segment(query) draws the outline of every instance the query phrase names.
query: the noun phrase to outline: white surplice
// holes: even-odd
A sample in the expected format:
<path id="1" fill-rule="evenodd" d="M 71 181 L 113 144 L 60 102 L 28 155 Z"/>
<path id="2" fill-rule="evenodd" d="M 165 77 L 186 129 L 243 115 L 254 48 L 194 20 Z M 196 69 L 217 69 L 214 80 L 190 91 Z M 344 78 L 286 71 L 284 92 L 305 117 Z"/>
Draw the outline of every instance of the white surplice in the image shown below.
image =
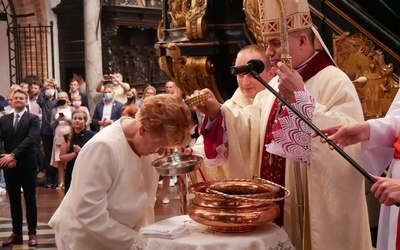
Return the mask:
<path id="1" fill-rule="evenodd" d="M 393 159 L 394 151 L 393 145 L 400 133 L 400 93 L 399 91 L 388 112 L 384 118 L 367 120 L 370 125 L 370 139 L 362 143 L 362 158 L 365 169 L 369 172 L 376 175 L 380 176 L 390 163 L 390 165 L 387 176 L 391 178 L 400 179 L 400 159 Z M 399 209 L 397 206 L 389 206 L 381 205 L 378 230 L 377 247 L 378 250 L 396 250 L 396 245 L 397 225 Z"/>

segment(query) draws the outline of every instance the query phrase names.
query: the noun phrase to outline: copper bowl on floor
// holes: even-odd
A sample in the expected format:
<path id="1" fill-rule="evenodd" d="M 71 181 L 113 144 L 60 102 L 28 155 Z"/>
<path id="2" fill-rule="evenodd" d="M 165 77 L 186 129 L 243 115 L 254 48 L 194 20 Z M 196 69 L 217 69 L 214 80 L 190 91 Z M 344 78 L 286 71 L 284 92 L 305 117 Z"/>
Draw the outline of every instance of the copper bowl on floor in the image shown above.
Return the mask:
<path id="1" fill-rule="evenodd" d="M 196 196 L 188 207 L 188 214 L 194 221 L 208 226 L 215 231 L 222 232 L 246 232 L 254 230 L 257 225 L 268 223 L 277 218 L 280 212 L 276 201 L 283 200 L 289 196 L 290 192 L 277 184 L 261 179 L 254 180 L 248 179 L 235 179 L 231 180 L 226 180 L 210 182 L 204 182 L 193 185 L 190 189 Z M 277 197 L 281 187 L 287 194 L 283 197 Z"/>
<path id="2" fill-rule="evenodd" d="M 200 167 L 201 163 L 204 159 L 204 156 L 197 154 L 186 155 L 183 153 L 176 153 L 170 155 L 164 156 L 157 159 L 152 162 L 153 166 L 159 174 L 166 176 L 172 176 L 192 172 L 196 170 Z"/>

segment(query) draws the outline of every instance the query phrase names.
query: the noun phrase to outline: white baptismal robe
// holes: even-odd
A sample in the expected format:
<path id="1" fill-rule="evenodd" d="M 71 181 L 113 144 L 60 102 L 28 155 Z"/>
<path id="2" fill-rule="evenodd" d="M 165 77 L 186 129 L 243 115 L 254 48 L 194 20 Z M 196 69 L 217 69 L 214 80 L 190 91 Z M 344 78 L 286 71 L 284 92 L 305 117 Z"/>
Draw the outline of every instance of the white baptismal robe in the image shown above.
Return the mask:
<path id="1" fill-rule="evenodd" d="M 369 172 L 376 175 L 380 176 L 390 163 L 390 165 L 387 177 L 396 179 L 400 179 L 400 159 L 393 159 L 394 151 L 393 145 L 400 133 L 400 91 L 398 93 L 386 116 L 380 119 L 372 119 L 367 122 L 370 124 L 370 136 L 369 140 L 362 143 L 362 158 L 365 169 Z M 397 225 L 399 209 L 396 205 L 389 206 L 381 205 L 378 230 L 377 247 L 378 250 L 395 250 L 396 248 Z"/>
<path id="2" fill-rule="evenodd" d="M 290 160 L 286 160 L 285 187 L 291 191 L 292 195 L 285 200 L 284 213 L 284 227 L 295 246 L 299 249 L 372 249 L 364 189 L 364 177 L 336 152 L 330 150 L 328 146 L 320 143 L 318 138 L 311 140 L 311 164 L 300 164 Z M 246 107 L 242 110 L 229 109 L 224 106 L 225 124 L 228 136 L 228 145 L 229 161 L 238 163 L 229 165 L 228 178 L 250 178 L 254 175 L 260 175 L 261 152 L 265 149 L 264 141 L 266 126 L 272 106 L 276 98 L 266 90 L 259 93 L 256 97 L 253 105 Z M 306 90 L 315 98 L 316 104 L 312 122 L 319 128 L 340 124 L 359 122 L 363 120 L 363 116 L 360 103 L 354 86 L 343 72 L 333 66 L 329 66 L 319 72 L 305 83 Z M 297 178 L 294 171 L 294 164 L 300 165 L 301 175 L 301 185 L 303 189 L 304 215 L 299 215 L 297 203 L 299 193 L 296 184 Z M 359 160 L 360 150 L 359 144 L 346 148 L 346 152 L 355 160 Z M 299 216 L 303 216 L 304 239 L 302 244 Z M 268 83 L 277 90 L 278 78 L 276 77 Z"/>

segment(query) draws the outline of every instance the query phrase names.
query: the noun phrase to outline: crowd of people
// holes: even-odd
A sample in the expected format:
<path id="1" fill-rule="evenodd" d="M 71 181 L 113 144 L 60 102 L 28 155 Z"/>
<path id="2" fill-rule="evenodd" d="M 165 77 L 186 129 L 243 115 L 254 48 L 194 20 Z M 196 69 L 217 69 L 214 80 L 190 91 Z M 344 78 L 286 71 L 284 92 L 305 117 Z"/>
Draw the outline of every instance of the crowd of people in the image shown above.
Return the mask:
<path id="1" fill-rule="evenodd" d="M 165 94 L 158 94 L 153 86 L 146 87 L 140 100 L 137 91 L 124 82 L 121 74 L 104 75 L 95 90 L 103 95 L 103 100 L 97 103 L 90 118 L 85 91 L 86 87 L 82 78 L 74 77 L 69 84 L 69 91 L 63 92 L 54 80 L 34 81 L 12 87 L 7 97 L 8 105 L 1 111 L 0 126 L 1 153 L 0 164 L 3 168 L 11 206 L 14 233 L 2 245 L 7 246 L 22 241 L 22 210 L 20 192 L 22 186 L 26 205 L 30 247 L 36 245 L 36 203 L 34 194 L 36 174 L 44 171 L 47 178 L 46 187 L 65 189 L 65 197 L 48 224 L 55 229 L 58 249 L 144 249 L 147 241 L 139 235 L 140 228 L 154 221 L 154 206 L 158 182 L 162 179 L 163 189 L 163 203 L 168 203 L 168 188 L 171 177 L 160 177 L 150 163 L 159 156 L 174 152 L 197 153 L 205 154 L 206 159 L 197 176 L 203 181 L 227 179 L 250 179 L 255 175 L 284 186 L 291 191 L 291 197 L 279 203 L 281 214 L 274 222 L 284 228 L 296 249 L 372 249 L 363 177 L 342 156 L 326 148 L 306 124 L 249 73 L 237 75 L 238 88 L 230 100 L 221 105 L 209 89 L 196 90 L 191 97 L 206 94 L 208 98 L 191 111 L 184 101 L 188 97 L 182 94 L 172 81 L 165 84 Z M 385 118 L 364 122 L 362 109 L 355 87 L 347 75 L 336 67 L 328 51 L 317 49 L 318 33 L 313 27 L 307 0 L 284 1 L 288 16 L 293 16 L 293 23 L 287 28 L 289 51 L 284 51 L 280 33 L 270 22 L 281 17 L 277 1 L 259 0 L 262 34 L 266 47 L 251 44 L 241 49 L 235 61 L 236 66 L 244 65 L 251 59 L 261 60 L 265 67 L 258 75 L 289 102 L 306 118 L 326 133 L 329 139 L 346 149 L 346 153 L 357 161 L 363 160 L 367 169 L 377 181 L 371 190 L 382 204 L 378 237 L 378 249 L 400 249 L 397 224 L 400 219 L 398 207 L 392 205 L 400 203 L 400 173 L 396 168 L 400 158 L 399 93 Z M 290 65 L 282 62 L 283 52 L 291 55 Z M 390 163 L 388 177 L 379 177 Z M 202 135 L 197 138 L 197 130 Z"/>

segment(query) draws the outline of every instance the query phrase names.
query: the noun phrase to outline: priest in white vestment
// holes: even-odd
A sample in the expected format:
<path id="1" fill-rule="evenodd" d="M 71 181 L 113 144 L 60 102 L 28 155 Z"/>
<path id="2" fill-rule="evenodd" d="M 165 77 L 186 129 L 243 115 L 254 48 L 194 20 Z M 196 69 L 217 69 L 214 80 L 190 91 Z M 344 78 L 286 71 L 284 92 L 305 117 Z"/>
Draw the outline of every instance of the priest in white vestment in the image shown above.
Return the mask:
<path id="1" fill-rule="evenodd" d="M 223 105 L 233 109 L 241 109 L 252 104 L 256 95 L 265 88 L 262 84 L 252 77 L 251 74 L 241 74 L 236 76 L 238 84 L 238 87 L 232 97 L 226 101 Z M 268 57 L 265 54 L 266 50 L 264 47 L 257 45 L 248 45 L 240 50 L 235 61 L 235 66 L 246 65 L 250 60 L 255 59 L 261 60 L 264 64 L 264 69 L 259 75 L 268 82 L 274 77 L 274 72 L 271 68 Z M 243 165 L 239 166 L 237 161 L 230 162 L 228 158 L 227 165 L 208 166 L 209 161 L 205 159 L 196 176 L 197 181 L 213 181 L 227 179 L 228 175 L 233 176 L 227 172 L 234 170 L 227 166 L 231 165 L 235 165 L 236 168 L 247 168 L 247 165 Z M 204 148 L 203 137 L 200 136 L 192 148 L 192 153 L 196 153 L 204 155 Z M 184 152 L 190 152 L 189 148 Z M 215 163 L 211 164 L 215 165 Z"/>
<path id="2" fill-rule="evenodd" d="M 228 158 L 238 163 L 237 168 L 232 164 L 229 178 L 250 178 L 255 174 L 283 185 L 291 191 L 292 195 L 284 201 L 282 217 L 284 227 L 296 248 L 305 250 L 334 249 L 372 249 L 364 187 L 364 177 L 337 153 L 321 145 L 318 139 L 311 139 L 311 130 L 288 113 L 288 109 L 282 108 L 278 100 L 267 90 L 260 92 L 256 97 L 253 105 L 248 106 L 241 110 L 231 109 L 224 106 L 220 107 L 208 89 L 194 92 L 194 96 L 205 92 L 211 96 L 198 109 L 207 115 L 210 122 L 203 124 L 206 157 L 218 159 Z M 294 105 L 310 120 L 318 127 L 325 127 L 336 124 L 345 124 L 364 121 L 360 102 L 353 84 L 344 72 L 335 67 L 329 56 L 323 51 L 317 51 L 314 46 L 314 35 L 311 29 L 312 23 L 307 1 L 302 0 L 297 3 L 290 0 L 283 0 L 289 22 L 288 28 L 291 60 L 294 71 L 281 63 L 282 46 L 279 30 L 274 29 L 280 21 L 280 12 L 276 1 L 259 0 L 261 28 L 267 48 L 267 54 L 278 75 L 268 83 Z M 345 150 L 355 161 L 360 159 L 360 146 L 351 146 Z M 279 138 L 290 130 L 290 141 L 298 144 L 293 147 L 282 147 L 280 142 L 288 137 Z M 285 127 L 287 119 L 296 122 L 297 127 Z M 273 150 L 266 152 L 266 143 Z M 289 153 L 286 149 L 297 149 Z"/>

